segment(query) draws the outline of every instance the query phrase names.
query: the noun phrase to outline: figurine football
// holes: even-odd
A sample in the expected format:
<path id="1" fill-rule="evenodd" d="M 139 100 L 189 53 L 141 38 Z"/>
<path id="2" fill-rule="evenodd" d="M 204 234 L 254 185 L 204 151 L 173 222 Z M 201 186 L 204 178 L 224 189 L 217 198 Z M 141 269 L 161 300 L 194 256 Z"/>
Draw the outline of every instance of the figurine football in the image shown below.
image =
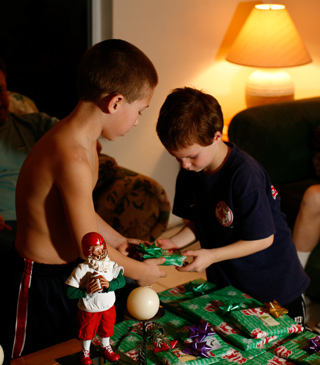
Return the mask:
<path id="1" fill-rule="evenodd" d="M 74 270 L 66 282 L 68 286 L 67 291 L 67 296 L 72 299 L 79 298 L 78 305 L 79 310 L 78 315 L 78 336 L 80 340 L 82 353 L 80 361 L 81 365 L 88 365 L 92 364 L 90 353 L 91 342 L 97 333 L 100 344 L 100 353 L 110 362 L 118 361 L 121 358 L 113 350 L 110 344 L 110 338 L 113 334 L 116 317 L 115 305 L 115 290 L 121 288 L 126 284 L 123 275 L 124 268 L 109 259 L 107 250 L 106 243 L 101 235 L 95 232 L 89 232 L 82 239 L 82 250 L 87 259 L 84 263 L 79 264 Z"/>

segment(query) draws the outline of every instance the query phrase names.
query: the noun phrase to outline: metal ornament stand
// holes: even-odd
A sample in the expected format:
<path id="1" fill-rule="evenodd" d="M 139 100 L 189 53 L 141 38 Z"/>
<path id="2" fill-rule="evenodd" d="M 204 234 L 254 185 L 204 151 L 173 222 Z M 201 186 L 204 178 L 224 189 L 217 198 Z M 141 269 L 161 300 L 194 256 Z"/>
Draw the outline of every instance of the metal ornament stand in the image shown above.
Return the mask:
<path id="1" fill-rule="evenodd" d="M 160 325 L 156 326 L 155 325 L 155 321 L 163 317 L 165 313 L 165 311 L 163 308 L 159 308 L 159 310 L 155 316 L 147 320 L 138 320 L 130 315 L 127 309 L 124 313 L 124 317 L 131 320 L 138 321 L 139 325 L 140 326 L 142 330 L 141 331 L 142 342 L 138 352 L 139 365 L 147 365 L 147 343 L 154 339 L 153 327 L 155 326 L 157 330 L 160 330 L 163 335 L 163 330 L 161 326 Z M 119 343 L 117 346 L 121 345 Z"/>

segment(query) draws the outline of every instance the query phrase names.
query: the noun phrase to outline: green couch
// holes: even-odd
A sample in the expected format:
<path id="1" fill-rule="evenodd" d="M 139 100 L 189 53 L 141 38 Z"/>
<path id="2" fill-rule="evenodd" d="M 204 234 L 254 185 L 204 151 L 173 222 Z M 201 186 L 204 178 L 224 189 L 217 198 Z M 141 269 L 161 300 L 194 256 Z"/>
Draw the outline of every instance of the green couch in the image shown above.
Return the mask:
<path id="1" fill-rule="evenodd" d="M 312 160 L 315 153 L 313 142 L 316 128 L 320 123 L 320 96 L 315 98 L 301 99 L 288 102 L 271 104 L 249 108 L 240 112 L 232 118 L 228 131 L 229 141 L 234 143 L 241 149 L 245 151 L 261 163 L 268 173 L 281 198 L 281 209 L 287 216 L 288 225 L 292 230 L 304 191 L 311 185 L 320 183 L 320 179 L 316 175 Z M 320 300 L 320 243 L 311 255 L 307 265 L 306 271 L 312 280 L 306 294 L 314 299 Z"/>

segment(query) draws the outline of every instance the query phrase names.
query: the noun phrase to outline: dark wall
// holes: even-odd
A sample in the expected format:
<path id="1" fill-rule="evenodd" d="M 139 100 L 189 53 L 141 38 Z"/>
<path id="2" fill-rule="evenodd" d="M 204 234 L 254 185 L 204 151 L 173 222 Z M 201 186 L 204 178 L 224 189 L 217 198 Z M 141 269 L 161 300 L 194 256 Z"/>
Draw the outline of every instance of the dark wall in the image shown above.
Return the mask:
<path id="1" fill-rule="evenodd" d="M 0 55 L 6 61 L 8 74 L 7 80 L 8 90 L 19 92 L 34 100 L 39 110 L 61 119 L 70 113 L 77 103 L 76 84 L 76 75 L 77 67 L 80 57 L 90 45 L 91 33 L 91 0 L 0 0 Z"/>

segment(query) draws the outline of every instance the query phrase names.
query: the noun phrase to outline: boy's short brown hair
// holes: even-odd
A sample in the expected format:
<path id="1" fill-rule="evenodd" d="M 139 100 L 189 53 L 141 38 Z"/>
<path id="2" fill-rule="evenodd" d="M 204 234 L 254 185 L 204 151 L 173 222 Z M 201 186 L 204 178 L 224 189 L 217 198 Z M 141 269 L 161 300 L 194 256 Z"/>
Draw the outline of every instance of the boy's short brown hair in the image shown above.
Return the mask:
<path id="1" fill-rule="evenodd" d="M 161 108 L 157 124 L 156 130 L 160 140 L 167 150 L 175 151 L 185 148 L 194 144 L 198 144 L 202 146 L 210 145 L 213 141 L 214 136 L 217 131 L 222 132 L 223 128 L 223 116 L 220 104 L 214 97 L 199 90 L 188 87 L 174 89 L 167 97 Z"/>
<path id="2" fill-rule="evenodd" d="M 158 82 L 158 76 L 155 68 L 151 61 L 143 52 L 133 45 L 123 40 L 117 39 L 109 39 L 96 44 L 88 49 L 82 57 L 79 64 L 77 85 L 78 95 L 80 99 L 89 101 L 98 102 L 103 94 L 122 94 L 128 103 L 142 99 L 151 94 Z"/>

